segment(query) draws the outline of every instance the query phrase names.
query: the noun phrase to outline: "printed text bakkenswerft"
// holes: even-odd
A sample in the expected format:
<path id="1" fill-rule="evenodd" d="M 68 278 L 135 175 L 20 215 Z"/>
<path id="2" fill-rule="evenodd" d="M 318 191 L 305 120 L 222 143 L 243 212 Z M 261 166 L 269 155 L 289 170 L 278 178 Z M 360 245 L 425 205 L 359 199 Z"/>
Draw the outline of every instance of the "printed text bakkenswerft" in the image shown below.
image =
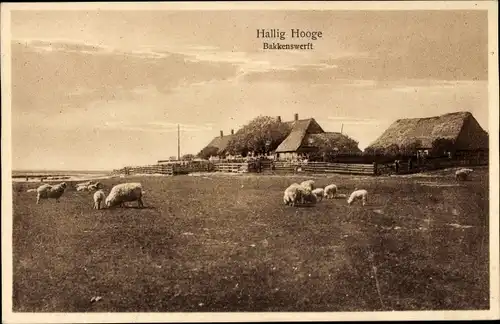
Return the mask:
<path id="1" fill-rule="evenodd" d="M 278 29 L 257 29 L 257 38 L 272 39 L 286 40 L 290 35 L 292 39 L 303 40 L 310 40 L 315 41 L 323 38 L 323 33 L 320 31 L 315 31 L 303 30 L 295 28 L 290 30 L 289 32 Z M 314 50 L 314 45 L 312 42 L 304 43 L 289 43 L 285 44 L 278 42 L 271 42 L 273 43 L 263 42 L 263 50 Z"/>

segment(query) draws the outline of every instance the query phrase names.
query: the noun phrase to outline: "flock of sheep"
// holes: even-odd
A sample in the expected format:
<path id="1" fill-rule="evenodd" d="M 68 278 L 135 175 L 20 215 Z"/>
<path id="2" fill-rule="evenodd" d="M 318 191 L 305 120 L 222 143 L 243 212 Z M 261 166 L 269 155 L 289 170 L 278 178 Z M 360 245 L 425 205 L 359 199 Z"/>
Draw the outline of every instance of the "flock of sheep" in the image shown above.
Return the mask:
<path id="1" fill-rule="evenodd" d="M 144 207 L 142 197 L 144 192 L 140 183 L 124 183 L 115 185 L 107 196 L 102 188 L 102 184 L 98 182 L 94 183 L 88 180 L 88 182 L 82 183 L 76 185 L 76 191 L 95 191 L 93 198 L 93 209 L 100 209 L 105 206 L 108 208 L 116 206 L 123 207 L 125 202 L 130 202 L 137 201 L 139 207 Z M 55 185 L 45 184 L 35 189 L 29 189 L 28 192 L 36 192 L 37 196 L 36 203 L 39 204 L 41 199 L 54 199 L 59 203 L 59 199 L 64 193 L 67 188 L 66 182 Z"/>
<path id="2" fill-rule="evenodd" d="M 337 193 L 338 187 L 334 184 L 327 185 L 325 188 L 315 188 L 315 182 L 312 180 L 306 180 L 299 184 L 295 183 L 285 189 L 283 199 L 285 205 L 296 206 L 300 204 L 314 204 L 320 201 L 324 198 L 329 199 L 336 197 L 345 197 L 345 195 L 339 194 Z M 346 202 L 350 205 L 357 200 L 361 200 L 363 207 L 366 203 L 368 194 L 367 190 L 356 188 L 351 194 Z"/>
<path id="3" fill-rule="evenodd" d="M 285 205 L 296 206 L 300 204 L 314 204 L 320 201 L 324 198 L 329 199 L 336 197 L 345 198 L 345 196 L 341 194 L 337 194 L 337 187 L 335 184 L 331 184 L 323 188 L 315 188 L 313 180 L 306 180 L 299 184 L 295 183 L 285 189 L 283 199 Z M 364 207 L 367 202 L 368 191 L 364 189 L 359 189 L 355 188 L 346 201 L 350 205 L 359 199 Z M 455 173 L 455 177 L 457 181 L 465 181 L 473 170 L 466 168 L 460 168 Z"/>
<path id="4" fill-rule="evenodd" d="M 107 196 L 102 188 L 102 184 L 98 182 L 94 183 L 89 181 L 76 185 L 76 191 L 95 191 L 93 198 L 93 209 L 100 209 L 104 206 L 108 208 L 116 206 L 123 207 L 125 202 L 130 202 L 137 201 L 138 207 L 144 207 L 142 199 L 144 192 L 140 183 L 124 183 L 115 185 Z M 322 188 L 315 188 L 313 180 L 307 180 L 299 184 L 295 183 L 286 188 L 284 192 L 283 200 L 286 205 L 295 206 L 302 204 L 314 204 L 320 201 L 324 198 L 329 199 L 336 197 L 347 197 L 337 193 L 337 187 L 334 183 Z M 59 199 L 64 193 L 67 188 L 66 181 L 56 185 L 45 184 L 35 189 L 29 189 L 28 192 L 36 192 L 37 196 L 36 203 L 39 204 L 41 199 L 54 199 L 59 203 Z M 367 190 L 356 188 L 347 199 L 347 203 L 350 205 L 354 202 L 360 200 L 363 206 L 367 203 L 367 198 L 368 194 Z M 461 168 L 455 172 L 456 180 L 466 180 L 472 169 Z"/>

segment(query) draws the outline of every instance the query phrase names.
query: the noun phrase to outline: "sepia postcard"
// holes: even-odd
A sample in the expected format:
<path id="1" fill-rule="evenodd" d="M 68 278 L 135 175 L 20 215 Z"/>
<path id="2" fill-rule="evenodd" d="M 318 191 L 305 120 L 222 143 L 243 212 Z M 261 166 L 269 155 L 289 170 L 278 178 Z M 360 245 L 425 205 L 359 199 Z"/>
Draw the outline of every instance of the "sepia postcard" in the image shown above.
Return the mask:
<path id="1" fill-rule="evenodd" d="M 1 3 L 2 185 L 2 319 L 4 323 L 356 321 L 499 319 L 499 148 L 498 2 L 494 1 L 281 2 Z"/>

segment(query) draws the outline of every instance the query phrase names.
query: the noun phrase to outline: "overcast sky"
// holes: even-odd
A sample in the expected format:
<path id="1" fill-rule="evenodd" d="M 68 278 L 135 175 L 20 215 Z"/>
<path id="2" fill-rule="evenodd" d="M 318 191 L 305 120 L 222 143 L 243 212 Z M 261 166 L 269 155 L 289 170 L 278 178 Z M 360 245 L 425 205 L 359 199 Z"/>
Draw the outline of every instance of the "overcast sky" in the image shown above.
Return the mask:
<path id="1" fill-rule="evenodd" d="M 181 154 L 197 152 L 222 130 L 227 134 L 258 115 L 282 116 L 283 121 L 291 120 L 295 112 L 302 118 L 314 117 L 326 131 L 339 131 L 344 123 L 344 132 L 358 141 L 361 150 L 377 138 L 392 122 L 399 118 L 432 116 L 455 111 L 470 111 L 486 131 L 488 114 L 487 61 L 487 13 L 480 11 L 377 11 L 267 11 L 176 11 L 13 11 L 12 16 L 12 101 L 13 169 L 111 169 L 131 165 L 151 164 L 177 154 L 177 124 L 181 124 Z M 313 51 L 264 51 L 256 33 L 259 28 L 278 28 L 284 32 L 292 28 L 321 31 L 324 38 L 314 41 Z"/>

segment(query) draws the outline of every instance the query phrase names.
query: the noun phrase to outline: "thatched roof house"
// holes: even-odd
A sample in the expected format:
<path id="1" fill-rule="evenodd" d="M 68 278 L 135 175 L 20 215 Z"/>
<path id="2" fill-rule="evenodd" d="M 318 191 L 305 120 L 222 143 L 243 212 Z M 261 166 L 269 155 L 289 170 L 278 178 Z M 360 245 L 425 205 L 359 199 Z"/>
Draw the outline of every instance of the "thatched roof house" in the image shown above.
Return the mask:
<path id="1" fill-rule="evenodd" d="M 298 114 L 295 115 L 295 120 L 287 123 L 291 125 L 291 132 L 280 145 L 276 148 L 275 153 L 295 152 L 304 151 L 303 143 L 305 136 L 309 134 L 313 134 L 324 133 L 324 130 L 320 126 L 313 118 L 301 120 L 298 120 Z"/>
<path id="2" fill-rule="evenodd" d="M 299 119 L 298 114 L 294 114 L 294 120 L 282 123 L 289 125 L 290 131 L 289 135 L 281 142 L 274 152 L 278 158 L 283 159 L 296 158 L 300 156 L 306 156 L 308 153 L 321 151 L 322 148 L 328 147 L 340 153 L 358 153 L 362 151 L 357 147 L 358 143 L 347 136 L 343 134 L 335 132 L 325 132 L 314 118 L 304 119 Z M 231 135 L 224 136 L 222 130 L 219 136 L 213 139 L 206 147 L 217 147 L 219 155 L 224 155 L 230 140 L 235 133 L 231 129 Z M 281 122 L 281 117 L 277 117 L 277 121 Z"/>
<path id="3" fill-rule="evenodd" d="M 231 130 L 231 134 L 229 135 L 224 135 L 222 129 L 220 132 L 220 136 L 214 138 L 207 146 L 208 147 L 214 147 L 218 148 L 218 154 L 222 154 L 226 152 L 225 151 L 231 138 L 232 138 L 234 134 L 234 130 Z"/>
<path id="4" fill-rule="evenodd" d="M 440 139 L 451 140 L 456 151 L 488 150 L 488 134 L 479 124 L 470 112 L 455 112 L 433 117 L 423 118 L 400 119 L 395 121 L 377 140 L 367 147 L 367 150 L 374 149 L 385 149 L 393 145 L 403 146 L 412 143 L 418 143 L 418 149 L 422 149 L 426 150 L 431 149 L 435 140 Z"/>
<path id="5" fill-rule="evenodd" d="M 295 158 L 299 156 L 303 156 L 313 152 L 317 152 L 326 147 L 331 147 L 340 153 L 357 153 L 362 151 L 357 147 L 357 143 L 344 134 L 333 132 L 325 132 L 314 118 L 299 120 L 298 118 L 298 114 L 295 114 L 294 121 L 288 122 L 291 126 L 291 132 L 277 148 L 275 152 L 278 158 Z"/>

